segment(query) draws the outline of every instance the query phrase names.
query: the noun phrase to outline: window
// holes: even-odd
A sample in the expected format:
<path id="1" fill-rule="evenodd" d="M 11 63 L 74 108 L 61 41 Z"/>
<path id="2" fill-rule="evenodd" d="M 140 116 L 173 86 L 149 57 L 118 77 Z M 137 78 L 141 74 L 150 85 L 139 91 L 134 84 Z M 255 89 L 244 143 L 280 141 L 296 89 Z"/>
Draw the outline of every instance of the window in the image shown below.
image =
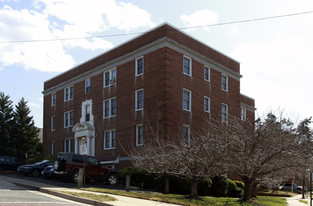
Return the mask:
<path id="1" fill-rule="evenodd" d="M 140 58 L 136 58 L 135 62 L 136 66 L 135 64 L 136 73 L 136 76 L 142 75 L 144 72 L 144 62 L 143 57 L 138 57 Z"/>
<path id="2" fill-rule="evenodd" d="M 210 113 L 210 98 L 208 97 L 204 97 L 204 111 Z"/>
<path id="3" fill-rule="evenodd" d="M 187 111 L 191 111 L 191 91 L 184 89 L 183 90 L 183 109 Z"/>
<path id="4" fill-rule="evenodd" d="M 85 80 L 85 94 L 89 94 L 90 92 L 90 79 L 86 79 L 88 80 Z"/>
<path id="5" fill-rule="evenodd" d="M 52 106 L 55 106 L 56 104 L 56 93 L 53 93 L 52 96 Z"/>
<path id="6" fill-rule="evenodd" d="M 226 104 L 222 104 L 222 123 L 228 123 L 228 105 Z"/>
<path id="7" fill-rule="evenodd" d="M 184 144 L 189 147 L 190 145 L 190 126 L 188 125 L 183 125 L 182 131 Z"/>
<path id="8" fill-rule="evenodd" d="M 104 87 L 107 87 L 115 84 L 116 82 L 116 68 L 114 68 L 105 72 L 104 73 Z"/>
<path id="9" fill-rule="evenodd" d="M 113 149 L 117 148 L 116 147 L 116 131 L 114 130 L 110 130 L 112 131 L 108 131 L 104 132 L 104 150 Z"/>
<path id="10" fill-rule="evenodd" d="M 87 122 L 90 121 L 91 110 L 90 105 L 86 105 L 85 121 Z"/>
<path id="11" fill-rule="evenodd" d="M 64 128 L 70 127 L 73 126 L 73 111 L 67 111 L 69 112 L 65 112 L 64 115 Z"/>
<path id="12" fill-rule="evenodd" d="M 88 160 L 89 164 L 89 165 L 93 165 L 97 166 L 99 163 L 97 159 L 98 158 L 91 157 L 90 156 Z"/>
<path id="13" fill-rule="evenodd" d="M 73 99 L 73 88 L 74 88 L 72 85 L 71 87 L 65 88 L 64 91 L 64 100 L 65 102 Z"/>
<path id="14" fill-rule="evenodd" d="M 135 109 L 136 111 L 143 110 L 143 94 L 144 96 L 143 91 L 144 93 L 143 89 L 139 89 L 141 90 L 136 90 L 135 95 Z"/>
<path id="15" fill-rule="evenodd" d="M 55 125 L 56 127 L 55 123 L 56 125 L 55 116 L 52 116 L 51 119 L 51 131 L 55 131 Z"/>
<path id="16" fill-rule="evenodd" d="M 139 146 L 143 145 L 143 126 L 141 125 L 136 125 L 136 146 Z"/>
<path id="17" fill-rule="evenodd" d="M 104 118 L 108 118 L 112 117 L 116 115 L 116 99 L 115 97 L 110 99 L 104 100 L 103 107 L 103 116 Z"/>
<path id="18" fill-rule="evenodd" d="M 242 108 L 241 109 L 241 119 L 242 121 L 246 121 L 246 109 Z"/>
<path id="19" fill-rule="evenodd" d="M 189 76 L 193 75 L 192 74 L 192 63 L 191 58 L 184 56 L 183 59 L 183 73 Z"/>
<path id="20" fill-rule="evenodd" d="M 71 139 L 65 139 L 64 142 L 64 152 L 71 152 Z"/>
<path id="21" fill-rule="evenodd" d="M 54 155 L 55 153 L 55 142 L 53 140 L 51 143 L 51 154 Z"/>
<path id="22" fill-rule="evenodd" d="M 226 75 L 222 75 L 221 82 L 221 86 L 222 90 L 227 92 L 228 90 L 228 77 Z"/>
<path id="23" fill-rule="evenodd" d="M 210 82 L 210 68 L 206 66 L 204 68 L 204 80 Z"/>

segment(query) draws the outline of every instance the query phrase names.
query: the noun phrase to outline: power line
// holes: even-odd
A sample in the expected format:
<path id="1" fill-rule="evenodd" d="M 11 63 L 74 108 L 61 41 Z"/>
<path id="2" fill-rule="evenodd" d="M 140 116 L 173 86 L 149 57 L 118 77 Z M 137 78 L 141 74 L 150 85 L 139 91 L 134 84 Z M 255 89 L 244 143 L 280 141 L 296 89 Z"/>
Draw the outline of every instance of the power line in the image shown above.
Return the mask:
<path id="1" fill-rule="evenodd" d="M 135 32 L 133 33 L 124 33 L 105 35 L 99 35 L 83 37 L 62 38 L 48 39 L 27 40 L 20 40 L 4 41 L 0 41 L 0 43 L 22 43 L 39 42 L 60 41 L 75 40 L 84 39 L 105 38 L 121 36 L 125 36 L 143 34 L 148 32 Z M 230 22 L 226 22 L 214 24 L 195 26 L 178 28 L 178 30 L 184 30 L 197 28 L 210 27 L 220 26 L 233 24 L 246 23 L 251 22 L 268 20 L 273 19 L 288 17 L 302 15 L 309 14 L 313 13 L 313 11 L 304 11 L 306 12 L 302 12 L 289 14 L 275 16 L 258 18 L 243 20 L 234 21 Z"/>

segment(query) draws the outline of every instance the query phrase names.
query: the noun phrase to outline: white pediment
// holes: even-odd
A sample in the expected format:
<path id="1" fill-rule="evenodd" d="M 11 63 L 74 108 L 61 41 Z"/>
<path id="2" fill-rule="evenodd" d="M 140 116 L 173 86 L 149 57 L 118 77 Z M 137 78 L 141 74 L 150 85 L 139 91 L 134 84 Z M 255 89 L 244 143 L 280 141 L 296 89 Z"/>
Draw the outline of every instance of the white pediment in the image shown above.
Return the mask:
<path id="1" fill-rule="evenodd" d="M 79 123 L 75 124 L 72 130 L 72 131 L 76 133 L 77 132 L 81 131 L 90 130 L 94 131 L 95 129 L 95 127 L 91 124 L 87 122 L 83 122 L 85 123 Z"/>

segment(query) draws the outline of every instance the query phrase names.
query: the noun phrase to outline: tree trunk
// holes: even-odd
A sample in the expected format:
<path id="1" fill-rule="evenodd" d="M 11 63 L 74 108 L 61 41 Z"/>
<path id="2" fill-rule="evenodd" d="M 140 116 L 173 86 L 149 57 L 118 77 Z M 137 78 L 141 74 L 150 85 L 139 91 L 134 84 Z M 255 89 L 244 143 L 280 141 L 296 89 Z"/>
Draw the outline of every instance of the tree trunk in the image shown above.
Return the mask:
<path id="1" fill-rule="evenodd" d="M 164 194 L 169 194 L 169 177 L 167 177 L 169 176 L 165 177 L 165 183 Z"/>
<path id="2" fill-rule="evenodd" d="M 252 184 L 252 192 L 251 197 L 256 197 L 257 189 L 257 184 L 259 184 L 255 181 L 253 181 Z"/>
<path id="3" fill-rule="evenodd" d="M 251 196 L 251 186 L 253 181 L 249 178 L 248 177 L 244 177 L 243 179 L 242 177 L 243 182 L 245 183 L 244 196 L 242 200 L 245 201 L 246 201 L 250 200 Z"/>
<path id="4" fill-rule="evenodd" d="M 191 188 L 191 196 L 193 197 L 197 197 L 198 195 L 197 189 L 198 185 L 198 181 L 192 181 Z"/>

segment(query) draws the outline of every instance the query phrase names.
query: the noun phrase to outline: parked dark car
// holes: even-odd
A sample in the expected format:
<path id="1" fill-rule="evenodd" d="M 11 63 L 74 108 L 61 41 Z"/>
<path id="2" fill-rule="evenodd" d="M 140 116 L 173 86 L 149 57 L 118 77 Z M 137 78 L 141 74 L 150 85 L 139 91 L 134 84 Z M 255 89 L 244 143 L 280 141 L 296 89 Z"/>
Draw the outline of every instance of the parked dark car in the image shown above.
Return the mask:
<path id="1" fill-rule="evenodd" d="M 118 172 L 112 169 L 106 167 L 100 164 L 100 161 L 96 157 L 71 153 L 59 152 L 57 158 L 54 162 L 54 173 L 65 176 L 71 177 L 73 181 L 77 183 L 79 178 L 79 169 L 84 167 L 87 180 L 88 179 L 92 179 L 99 182 L 104 182 L 109 184 L 114 185 L 118 184 Z"/>
<path id="2" fill-rule="evenodd" d="M 19 166 L 25 163 L 23 162 L 25 161 L 23 161 L 18 158 L 10 156 L 0 156 L 0 171 L 3 170 L 5 170 L 16 171 L 18 167 Z"/>
<path id="3" fill-rule="evenodd" d="M 48 178 L 48 179 L 51 178 L 56 177 L 56 174 L 54 172 L 54 167 L 52 166 L 48 166 L 44 168 L 41 173 L 42 176 Z"/>
<path id="4" fill-rule="evenodd" d="M 19 166 L 17 170 L 18 172 L 23 174 L 27 176 L 32 176 L 37 177 L 41 175 L 41 171 L 46 167 L 48 166 L 52 166 L 53 165 L 53 161 L 49 160 L 44 160 L 44 161 L 32 164 L 28 164 Z"/>

